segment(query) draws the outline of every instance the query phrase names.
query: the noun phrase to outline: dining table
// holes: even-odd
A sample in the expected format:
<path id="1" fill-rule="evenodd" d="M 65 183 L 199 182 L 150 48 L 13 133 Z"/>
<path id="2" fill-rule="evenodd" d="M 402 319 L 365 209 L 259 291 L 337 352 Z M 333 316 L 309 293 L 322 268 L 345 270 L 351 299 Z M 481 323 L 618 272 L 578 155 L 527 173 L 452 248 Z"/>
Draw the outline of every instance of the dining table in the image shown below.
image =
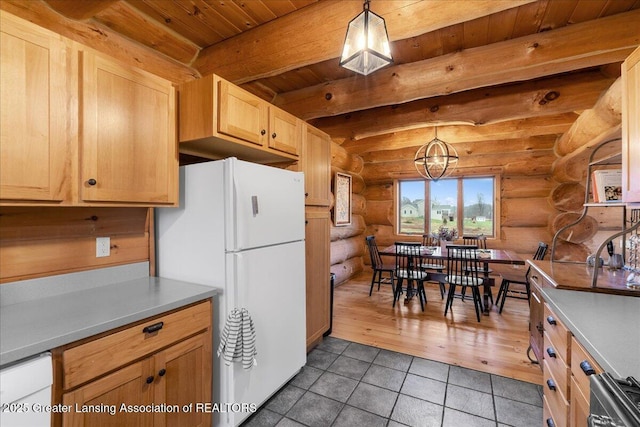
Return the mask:
<path id="1" fill-rule="evenodd" d="M 478 260 L 483 266 L 483 310 L 485 315 L 488 315 L 490 310 L 489 305 L 489 297 L 491 294 L 491 287 L 494 281 L 490 276 L 489 264 L 524 265 L 525 261 L 519 257 L 516 253 L 510 250 L 502 249 L 478 249 Z M 426 258 L 446 260 L 448 256 L 447 246 L 421 246 L 420 250 L 423 257 Z M 396 245 L 394 244 L 381 249 L 379 253 L 383 256 L 396 256 Z"/>

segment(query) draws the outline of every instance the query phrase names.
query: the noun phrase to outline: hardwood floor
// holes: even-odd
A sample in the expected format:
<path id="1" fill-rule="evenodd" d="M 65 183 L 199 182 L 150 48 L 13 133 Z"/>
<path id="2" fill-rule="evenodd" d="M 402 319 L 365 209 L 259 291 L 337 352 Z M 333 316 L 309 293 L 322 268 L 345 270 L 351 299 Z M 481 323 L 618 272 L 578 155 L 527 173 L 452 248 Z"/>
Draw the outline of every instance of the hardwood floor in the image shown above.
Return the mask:
<path id="1" fill-rule="evenodd" d="M 427 302 L 424 313 L 420 308 L 419 300 L 415 298 L 405 305 L 402 300 L 392 308 L 393 298 L 390 285 L 383 285 L 379 292 L 375 287 L 371 297 L 369 297 L 371 270 L 366 268 L 364 272 L 334 289 L 334 316 L 331 336 L 398 352 L 542 385 L 542 372 L 539 366 L 530 362 L 526 354 L 529 340 L 528 331 L 529 308 L 526 300 L 508 299 L 501 315 L 494 305 L 488 316 L 482 316 L 480 323 L 477 322 L 472 299 L 454 301 L 452 310 L 444 317 L 444 302 L 441 298 L 437 283 L 426 284 Z M 493 288 L 493 295 L 497 297 L 497 288 Z"/>

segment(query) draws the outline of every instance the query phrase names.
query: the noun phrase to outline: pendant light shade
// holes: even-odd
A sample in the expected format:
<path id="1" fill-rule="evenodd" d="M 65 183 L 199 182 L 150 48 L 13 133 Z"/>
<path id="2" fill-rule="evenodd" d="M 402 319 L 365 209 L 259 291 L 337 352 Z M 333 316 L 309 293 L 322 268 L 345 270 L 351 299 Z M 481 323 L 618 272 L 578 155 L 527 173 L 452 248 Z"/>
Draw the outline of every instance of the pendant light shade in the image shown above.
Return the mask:
<path id="1" fill-rule="evenodd" d="M 419 148 L 416 154 L 414 161 L 415 166 L 419 174 L 425 178 L 436 181 L 451 174 L 458 162 L 459 157 L 457 152 L 454 147 L 444 141 L 440 140 L 437 136 L 437 129 L 436 127 L 434 139 Z"/>
<path id="2" fill-rule="evenodd" d="M 391 56 L 388 36 L 384 19 L 378 15 L 369 10 L 369 0 L 365 0 L 363 8 L 363 12 L 350 21 L 348 27 L 343 48 L 340 64 L 343 67 L 363 75 L 367 75 L 389 64 L 393 61 Z"/>

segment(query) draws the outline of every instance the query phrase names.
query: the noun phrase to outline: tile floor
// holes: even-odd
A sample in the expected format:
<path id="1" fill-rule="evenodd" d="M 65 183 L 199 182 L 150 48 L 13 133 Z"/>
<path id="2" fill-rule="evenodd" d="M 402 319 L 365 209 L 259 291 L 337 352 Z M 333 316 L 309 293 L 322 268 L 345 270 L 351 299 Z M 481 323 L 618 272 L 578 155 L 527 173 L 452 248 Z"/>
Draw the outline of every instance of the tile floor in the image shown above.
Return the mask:
<path id="1" fill-rule="evenodd" d="M 261 426 L 318 426 L 322 427 L 397 426 L 470 427 L 498 426 L 539 427 L 542 423 L 542 388 L 538 385 L 363 345 L 327 336 L 322 344 L 309 353 L 307 363 L 303 370 L 256 412 L 244 425 L 248 427 Z"/>

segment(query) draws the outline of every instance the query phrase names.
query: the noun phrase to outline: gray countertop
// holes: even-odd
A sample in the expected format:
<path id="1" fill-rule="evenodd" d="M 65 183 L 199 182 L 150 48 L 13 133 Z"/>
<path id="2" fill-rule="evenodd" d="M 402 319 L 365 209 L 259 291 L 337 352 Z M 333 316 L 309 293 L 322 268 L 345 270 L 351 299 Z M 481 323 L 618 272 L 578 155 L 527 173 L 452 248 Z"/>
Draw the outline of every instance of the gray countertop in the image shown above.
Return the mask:
<path id="1" fill-rule="evenodd" d="M 580 343 L 604 370 L 617 377 L 624 378 L 631 376 L 640 380 L 640 298 L 636 297 L 589 292 L 565 290 L 550 288 L 542 288 L 542 293 L 546 302 L 558 317 L 569 329 Z"/>
<path id="2" fill-rule="evenodd" d="M 67 288 L 59 292 L 50 292 L 59 284 L 49 285 L 46 292 L 37 292 L 41 284 L 33 286 L 28 283 L 15 284 L 12 289 L 8 289 L 4 294 L 0 314 L 0 367 L 66 344 L 199 301 L 213 297 L 220 291 L 216 288 L 168 279 L 138 275 L 130 279 L 112 274 L 122 280 L 110 284 L 107 280 L 94 280 L 92 284 Z M 85 273 L 82 277 L 93 278 Z"/>

